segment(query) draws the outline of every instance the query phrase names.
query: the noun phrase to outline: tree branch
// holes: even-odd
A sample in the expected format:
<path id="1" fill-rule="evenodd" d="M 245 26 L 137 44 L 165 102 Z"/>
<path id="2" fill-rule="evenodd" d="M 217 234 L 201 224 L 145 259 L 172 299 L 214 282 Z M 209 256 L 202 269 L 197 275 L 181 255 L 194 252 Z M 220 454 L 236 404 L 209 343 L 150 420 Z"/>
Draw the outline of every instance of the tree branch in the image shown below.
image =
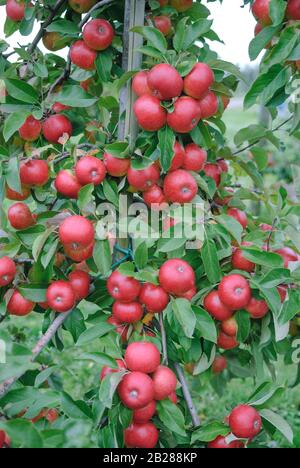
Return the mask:
<path id="1" fill-rule="evenodd" d="M 261 138 L 233 153 L 233 156 L 235 156 L 247 150 L 256 145 L 260 142 L 262 138 Z M 292 116 L 280 124 L 272 130 L 270 131 L 273 133 L 277 131 L 287 123 L 291 120 L 292 120 L 293 117 Z"/>
<path id="2" fill-rule="evenodd" d="M 29 53 L 32 53 L 35 49 L 42 38 L 46 29 L 52 22 L 57 13 L 63 5 L 64 4 L 66 0 L 58 0 L 55 5 L 51 10 L 51 12 L 49 16 L 42 24 L 39 31 L 33 41 L 30 47 L 29 48 Z"/>
<path id="3" fill-rule="evenodd" d="M 80 29 L 85 25 L 90 18 L 92 13 L 103 6 L 107 5 L 113 2 L 115 0 L 102 0 L 95 4 L 84 17 L 78 25 Z"/>
<path id="4" fill-rule="evenodd" d="M 40 339 L 35 346 L 32 351 L 32 356 L 29 362 L 34 362 L 39 355 L 51 340 L 57 331 L 63 323 L 69 316 L 73 310 L 67 311 L 69 312 L 59 314 L 51 324 L 46 332 Z M 3 398 L 10 389 L 14 383 L 16 383 L 19 379 L 25 373 L 21 373 L 23 374 L 11 378 L 4 381 L 0 386 L 0 398 Z"/>
<path id="5" fill-rule="evenodd" d="M 160 333 L 161 331 L 162 345 L 163 360 L 163 364 L 164 364 L 168 365 L 168 361 L 167 346 L 166 334 L 164 326 L 163 317 L 163 313 L 160 313 L 159 315 Z"/>
<path id="6" fill-rule="evenodd" d="M 188 386 L 183 372 L 179 364 L 175 362 L 174 366 L 178 376 L 178 378 L 181 384 L 184 397 L 190 413 L 194 427 L 196 427 L 200 426 L 201 422 L 196 410 L 195 406 L 194 406 Z"/>

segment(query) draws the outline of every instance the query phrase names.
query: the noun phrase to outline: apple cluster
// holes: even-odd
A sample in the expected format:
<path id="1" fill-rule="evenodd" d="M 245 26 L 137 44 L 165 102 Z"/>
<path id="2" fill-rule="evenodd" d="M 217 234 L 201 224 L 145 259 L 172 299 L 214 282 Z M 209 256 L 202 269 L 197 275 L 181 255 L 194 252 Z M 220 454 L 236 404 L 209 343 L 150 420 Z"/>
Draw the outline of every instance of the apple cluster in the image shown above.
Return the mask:
<path id="1" fill-rule="evenodd" d="M 140 342 L 133 342 L 129 344 L 125 352 L 124 361 L 120 359 L 116 360 L 116 370 L 106 366 L 102 369 L 100 377 L 101 381 L 108 375 L 112 373 L 123 371 L 124 375 L 118 387 L 118 393 L 121 400 L 124 405 L 133 411 L 131 424 L 124 432 L 125 445 L 130 448 L 154 448 L 158 441 L 159 434 L 157 428 L 151 420 L 156 412 L 156 401 L 168 399 L 177 405 L 177 397 L 176 392 L 177 380 L 176 376 L 172 370 L 166 366 L 160 364 L 160 353 L 156 345 L 150 342 L 142 341 Z"/>

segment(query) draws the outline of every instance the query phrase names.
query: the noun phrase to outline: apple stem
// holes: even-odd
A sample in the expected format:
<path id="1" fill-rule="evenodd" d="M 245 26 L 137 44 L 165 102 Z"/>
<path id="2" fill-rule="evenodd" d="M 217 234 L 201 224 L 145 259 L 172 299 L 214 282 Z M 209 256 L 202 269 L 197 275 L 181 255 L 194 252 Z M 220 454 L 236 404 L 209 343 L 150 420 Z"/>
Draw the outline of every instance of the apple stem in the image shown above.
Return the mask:
<path id="1" fill-rule="evenodd" d="M 201 422 L 195 407 L 189 390 L 188 385 L 183 372 L 179 364 L 175 362 L 174 366 L 180 382 L 182 387 L 183 395 L 190 413 L 194 428 L 195 427 L 201 426 Z"/>

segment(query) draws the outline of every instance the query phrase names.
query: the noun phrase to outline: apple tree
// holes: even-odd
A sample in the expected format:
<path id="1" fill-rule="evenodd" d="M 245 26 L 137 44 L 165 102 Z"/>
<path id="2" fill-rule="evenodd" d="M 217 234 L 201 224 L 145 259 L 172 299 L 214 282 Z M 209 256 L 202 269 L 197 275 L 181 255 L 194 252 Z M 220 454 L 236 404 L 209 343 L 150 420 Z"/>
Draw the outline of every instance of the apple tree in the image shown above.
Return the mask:
<path id="1" fill-rule="evenodd" d="M 244 15 L 254 15 L 258 22 L 248 51 L 252 61 L 265 49 L 258 75 L 244 97 L 245 110 L 259 104 L 265 108 L 271 124 L 241 125 L 232 142 L 227 135 L 224 114 L 240 83 L 247 81 L 237 66 L 220 59 L 210 46 L 220 39 L 214 30 L 209 9 L 201 1 L 183 0 L 48 0 L 44 1 L 2 0 L 7 15 L 0 47 L 1 111 L 0 156 L 1 160 L 0 351 L 0 447 L 48 447 L 227 448 L 266 447 L 279 431 L 292 446 L 294 433 L 281 414 L 274 412 L 274 400 L 283 394 L 286 384 L 277 381 L 276 363 L 295 364 L 295 338 L 299 333 L 299 189 L 299 166 L 294 166 L 295 188 L 292 194 L 284 184 L 267 184 L 264 177 L 270 146 L 280 150 L 284 159 L 285 140 L 300 138 L 299 70 L 300 58 L 300 2 L 296 0 L 244 0 Z M 221 393 L 231 379 L 253 378 L 253 391 L 218 421 L 211 406 L 209 421 L 200 421 L 196 392 L 199 380 L 211 383 L 211 391 Z M 28 37 L 38 23 L 38 31 L 31 43 L 11 48 L 10 41 L 15 32 Z M 80 398 L 67 382 L 70 375 L 74 383 L 82 380 Z M 277 109 L 285 104 L 288 115 L 284 120 Z"/>

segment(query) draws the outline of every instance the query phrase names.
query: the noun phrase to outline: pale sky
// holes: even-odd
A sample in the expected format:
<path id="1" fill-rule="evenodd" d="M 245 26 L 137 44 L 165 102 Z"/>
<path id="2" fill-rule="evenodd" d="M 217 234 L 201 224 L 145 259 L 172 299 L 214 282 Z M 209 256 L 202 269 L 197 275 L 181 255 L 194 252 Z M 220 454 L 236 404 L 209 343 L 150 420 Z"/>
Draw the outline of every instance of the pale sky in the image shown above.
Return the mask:
<path id="1" fill-rule="evenodd" d="M 211 12 L 214 20 L 213 28 L 224 42 L 224 45 L 215 42 L 211 45 L 213 49 L 217 51 L 221 58 L 237 64 L 244 65 L 249 64 L 248 50 L 248 46 L 254 34 L 255 21 L 252 15 L 249 11 L 249 7 L 241 8 L 242 0 L 224 0 L 223 4 L 216 2 L 211 3 L 203 0 L 203 3 L 207 5 Z M 24 37 L 16 33 L 6 40 L 13 46 L 22 45 L 30 43 L 32 39 L 35 35 L 39 28 L 37 23 L 31 36 Z M 0 29 L 1 33 L 0 37 L 4 40 L 3 28 L 5 17 L 5 6 L 0 7 Z M 62 50 L 59 54 L 65 56 L 66 52 Z M 40 42 L 40 49 L 45 50 Z"/>

